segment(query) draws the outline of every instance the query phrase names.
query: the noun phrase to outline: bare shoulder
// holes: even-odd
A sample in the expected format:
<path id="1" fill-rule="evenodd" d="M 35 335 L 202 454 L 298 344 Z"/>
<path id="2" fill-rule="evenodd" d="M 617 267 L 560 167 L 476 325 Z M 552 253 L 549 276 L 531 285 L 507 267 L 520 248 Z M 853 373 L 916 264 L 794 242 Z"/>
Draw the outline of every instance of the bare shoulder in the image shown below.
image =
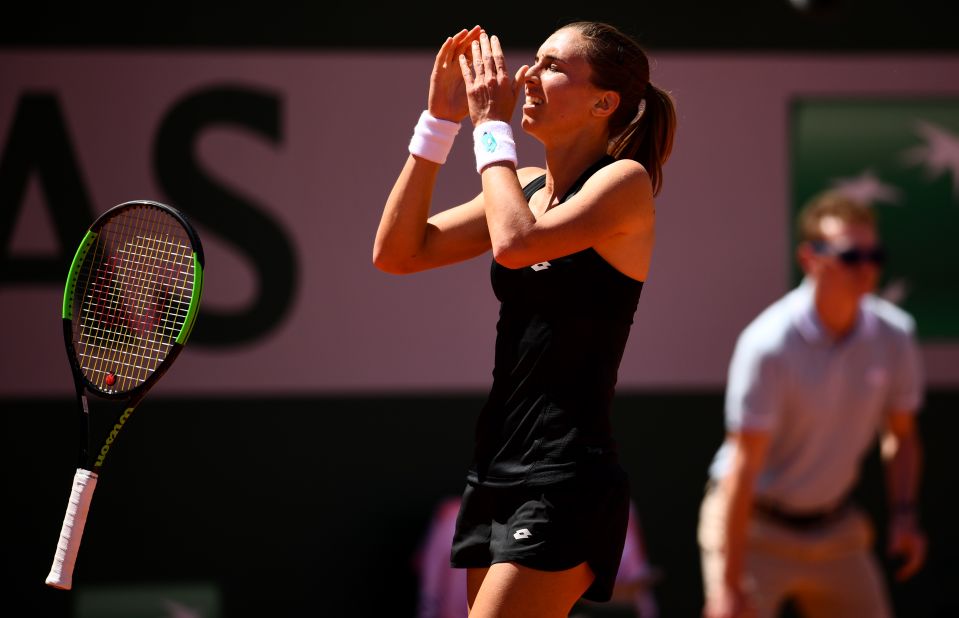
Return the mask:
<path id="1" fill-rule="evenodd" d="M 610 209 L 625 221 L 631 221 L 643 228 L 650 226 L 655 213 L 651 180 L 645 167 L 637 161 L 623 159 L 616 161 L 600 169 L 586 181 L 577 197 L 603 210 Z"/>
<path id="2" fill-rule="evenodd" d="M 617 160 L 596 171 L 584 184 L 581 190 L 572 199 L 581 200 L 582 210 L 606 226 L 606 237 L 593 245 L 596 251 L 617 270 L 638 281 L 645 281 L 648 274 L 652 251 L 655 241 L 655 209 L 653 204 L 652 187 L 647 170 L 638 162 L 631 160 Z"/>
<path id="3" fill-rule="evenodd" d="M 652 196 L 652 185 L 648 172 L 642 164 L 630 159 L 621 159 L 607 165 L 596 172 L 584 185 L 585 190 L 613 190 L 634 193 L 639 197 Z"/>

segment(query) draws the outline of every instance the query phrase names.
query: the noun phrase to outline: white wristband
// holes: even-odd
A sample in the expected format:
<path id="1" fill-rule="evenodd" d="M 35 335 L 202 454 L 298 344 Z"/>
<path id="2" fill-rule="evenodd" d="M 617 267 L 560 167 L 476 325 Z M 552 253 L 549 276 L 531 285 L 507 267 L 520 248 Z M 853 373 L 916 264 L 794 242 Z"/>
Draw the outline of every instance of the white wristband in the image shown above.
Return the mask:
<path id="1" fill-rule="evenodd" d="M 485 167 L 493 163 L 504 161 L 511 161 L 515 167 L 517 163 L 516 149 L 511 128 L 507 122 L 501 121 L 485 121 L 475 127 L 473 133 L 477 172 L 481 173 Z"/>
<path id="2" fill-rule="evenodd" d="M 445 163 L 453 144 L 454 139 L 460 130 L 460 124 L 454 122 L 433 117 L 428 110 L 423 110 L 415 127 L 413 135 L 409 145 L 409 152 L 414 155 L 441 164 Z"/>

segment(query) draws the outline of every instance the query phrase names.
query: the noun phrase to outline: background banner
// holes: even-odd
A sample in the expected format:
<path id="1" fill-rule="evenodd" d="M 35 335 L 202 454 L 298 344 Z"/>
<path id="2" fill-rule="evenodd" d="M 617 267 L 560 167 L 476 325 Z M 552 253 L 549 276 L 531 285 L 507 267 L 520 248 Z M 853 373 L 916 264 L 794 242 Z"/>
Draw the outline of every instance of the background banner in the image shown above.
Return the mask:
<path id="1" fill-rule="evenodd" d="M 920 340 L 930 345 L 955 343 L 959 337 L 959 262 L 949 249 L 959 235 L 959 98 L 844 98 L 801 99 L 793 106 L 793 146 L 794 205 L 802 204 L 814 192 L 829 186 L 874 204 L 879 220 L 881 237 L 891 256 L 884 272 L 883 294 L 905 308 L 915 317 Z"/>
<path id="2" fill-rule="evenodd" d="M 488 284 L 489 256 L 440 270 L 408 276 L 385 275 L 371 265 L 372 241 L 384 201 L 404 160 L 414 122 L 424 106 L 433 53 L 125 51 L 61 50 L 0 52 L 0 309 L 16 354 L 2 356 L 0 396 L 69 395 L 72 388 L 61 339 L 59 311 L 64 275 L 83 230 L 95 215 L 122 201 L 151 198 L 180 208 L 198 226 L 207 254 L 207 281 L 201 313 L 191 344 L 157 393 L 228 394 L 485 391 L 489 384 L 497 306 Z M 906 304 L 919 321 L 931 386 L 959 385 L 955 267 L 947 248 L 956 228 L 958 58 L 954 56 L 767 56 L 654 53 L 653 80 L 676 98 L 679 120 L 677 140 L 657 205 L 658 245 L 620 375 L 620 389 L 722 388 L 734 339 L 747 322 L 794 283 L 791 239 L 793 210 L 804 196 L 841 178 L 879 179 L 882 210 Z M 433 202 L 437 208 L 467 200 L 480 190 L 465 130 L 441 174 Z M 540 144 L 518 131 L 520 164 L 542 164 Z M 513 68 L 533 58 L 530 49 L 507 57 Z"/>

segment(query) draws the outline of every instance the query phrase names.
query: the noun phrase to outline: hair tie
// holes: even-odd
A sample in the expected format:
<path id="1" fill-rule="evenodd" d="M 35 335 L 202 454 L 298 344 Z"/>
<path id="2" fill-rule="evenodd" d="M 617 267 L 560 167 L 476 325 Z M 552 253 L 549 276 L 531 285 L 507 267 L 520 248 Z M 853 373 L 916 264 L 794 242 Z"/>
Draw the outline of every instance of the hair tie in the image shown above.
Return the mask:
<path id="1" fill-rule="evenodd" d="M 638 110 L 636 114 L 630 123 L 631 124 L 639 121 L 643 114 L 646 108 L 646 99 L 644 98 L 640 100 L 638 106 Z"/>

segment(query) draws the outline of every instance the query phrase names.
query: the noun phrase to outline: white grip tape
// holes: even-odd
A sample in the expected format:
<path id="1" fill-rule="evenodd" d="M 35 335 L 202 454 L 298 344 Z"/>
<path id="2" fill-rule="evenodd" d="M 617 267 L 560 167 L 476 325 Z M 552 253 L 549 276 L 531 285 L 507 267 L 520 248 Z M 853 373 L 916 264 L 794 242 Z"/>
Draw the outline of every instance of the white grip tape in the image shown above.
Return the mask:
<path id="1" fill-rule="evenodd" d="M 46 584 L 55 588 L 69 590 L 72 586 L 72 575 L 90 503 L 96 486 L 97 474 L 91 471 L 80 468 L 76 472 L 55 556 L 51 570 L 46 579 Z"/>
<path id="2" fill-rule="evenodd" d="M 485 121 L 475 127 L 473 133 L 477 172 L 482 173 L 483 169 L 493 163 L 505 161 L 511 162 L 513 166 L 517 166 L 517 159 L 516 148 L 511 128 L 507 122 L 501 121 Z"/>
<path id="3" fill-rule="evenodd" d="M 451 121 L 435 118 L 427 110 L 422 112 L 420 117 L 414 128 L 414 133 L 408 148 L 410 153 L 417 156 L 439 164 L 444 164 L 453 145 L 454 140 L 460 129 L 461 125 Z"/>

